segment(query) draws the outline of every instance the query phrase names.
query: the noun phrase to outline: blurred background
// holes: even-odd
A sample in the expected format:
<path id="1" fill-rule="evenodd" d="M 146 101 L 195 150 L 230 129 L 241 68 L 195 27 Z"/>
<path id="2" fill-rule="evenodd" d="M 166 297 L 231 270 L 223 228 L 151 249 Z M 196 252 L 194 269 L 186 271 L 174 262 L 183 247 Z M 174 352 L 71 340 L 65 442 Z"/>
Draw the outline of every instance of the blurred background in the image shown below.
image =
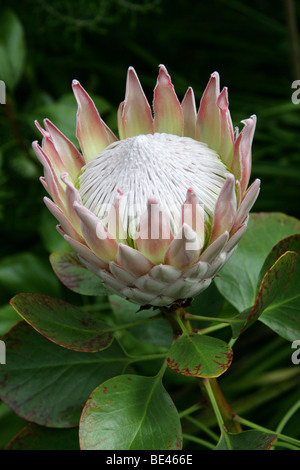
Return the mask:
<path id="1" fill-rule="evenodd" d="M 42 198 L 46 193 L 39 181 L 42 169 L 31 148 L 31 141 L 42 139 L 34 124 L 35 118 L 41 123 L 46 116 L 75 143 L 75 119 L 77 106 L 71 91 L 71 80 L 78 79 L 95 101 L 103 119 L 116 132 L 116 113 L 118 105 L 124 98 L 126 74 L 130 65 L 135 68 L 148 98 L 151 103 L 158 72 L 158 65 L 162 63 L 168 68 L 180 102 L 189 86 L 193 87 L 198 104 L 212 72 L 219 71 L 222 86 L 228 86 L 230 109 L 234 125 L 242 127 L 241 120 L 255 113 L 258 119 L 253 148 L 253 165 L 252 180 L 258 177 L 262 182 L 260 196 L 254 207 L 254 211 L 281 212 L 299 218 L 300 141 L 300 105 L 292 102 L 293 82 L 300 79 L 297 24 L 300 17 L 300 3 L 289 0 L 270 1 L 266 0 L 214 0 L 206 1 L 174 0 L 57 0 L 2 0 L 0 8 L 0 79 L 6 83 L 6 105 L 0 104 L 0 216 L 1 234 L 0 257 L 0 337 L 17 319 L 17 315 L 8 304 L 10 298 L 20 292 L 39 292 L 68 299 L 76 297 L 62 286 L 53 274 L 48 257 L 51 252 L 65 248 L 64 242 L 56 232 L 54 219 L 44 206 Z"/>

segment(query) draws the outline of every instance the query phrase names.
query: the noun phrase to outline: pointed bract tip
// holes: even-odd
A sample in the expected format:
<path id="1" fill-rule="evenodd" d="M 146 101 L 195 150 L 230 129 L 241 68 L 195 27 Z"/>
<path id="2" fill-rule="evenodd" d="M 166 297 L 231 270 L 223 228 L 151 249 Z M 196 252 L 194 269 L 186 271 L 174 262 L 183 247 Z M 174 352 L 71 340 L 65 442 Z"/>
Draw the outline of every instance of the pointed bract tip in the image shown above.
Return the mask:
<path id="1" fill-rule="evenodd" d="M 45 138 L 50 138 L 50 136 L 49 132 L 48 132 L 44 129 L 43 129 L 36 119 L 34 122 L 36 126 L 41 133 Z"/>
<path id="2" fill-rule="evenodd" d="M 220 77 L 219 73 L 216 71 L 214 71 L 211 75 L 211 79 L 215 79 L 215 80 L 219 81 Z"/>
<path id="3" fill-rule="evenodd" d="M 129 66 L 128 69 L 127 73 L 129 74 L 127 75 L 132 74 L 137 75 L 137 74 L 133 66 Z"/>

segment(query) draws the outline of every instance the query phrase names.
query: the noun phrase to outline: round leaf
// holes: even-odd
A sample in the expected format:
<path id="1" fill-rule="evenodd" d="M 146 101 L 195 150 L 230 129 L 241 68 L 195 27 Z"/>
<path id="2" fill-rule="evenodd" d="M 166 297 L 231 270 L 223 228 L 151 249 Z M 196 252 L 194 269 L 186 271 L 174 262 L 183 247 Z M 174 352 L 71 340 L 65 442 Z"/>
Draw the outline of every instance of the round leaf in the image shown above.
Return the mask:
<path id="1" fill-rule="evenodd" d="M 224 373 L 229 367 L 232 361 L 232 349 L 224 342 L 215 338 L 198 334 L 191 334 L 187 335 L 183 334 L 172 345 L 168 353 L 167 361 L 170 368 L 179 373 L 187 376 L 207 378 L 217 377 Z"/>
<path id="2" fill-rule="evenodd" d="M 144 377 L 133 375 L 123 375 L 109 380 L 102 384 L 94 390 L 84 408 L 80 422 L 80 445 L 82 450 L 172 450 L 181 449 L 182 439 L 180 420 L 176 409 L 170 397 L 162 385 L 160 377 Z"/>

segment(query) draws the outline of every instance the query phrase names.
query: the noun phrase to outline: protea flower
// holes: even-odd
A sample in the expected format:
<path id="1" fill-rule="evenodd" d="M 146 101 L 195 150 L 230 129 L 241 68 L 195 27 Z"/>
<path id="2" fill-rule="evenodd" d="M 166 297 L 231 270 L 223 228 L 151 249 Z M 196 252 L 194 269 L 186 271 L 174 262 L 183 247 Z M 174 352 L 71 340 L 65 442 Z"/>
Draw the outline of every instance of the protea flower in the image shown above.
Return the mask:
<path id="1" fill-rule="evenodd" d="M 251 171 L 251 146 L 256 123 L 255 115 L 243 121 L 244 126 L 241 132 L 233 127 L 228 106 L 227 87 L 220 92 L 218 72 L 213 73 L 203 95 L 197 112 L 192 88 L 188 89 L 180 104 L 166 68 L 161 64 L 154 93 L 153 114 L 134 69 L 128 68 L 125 98 L 117 111 L 119 140 L 102 120 L 92 100 L 77 80 L 73 80 L 73 89 L 78 105 L 76 133 L 81 153 L 47 118 L 44 122 L 45 130 L 37 124 L 43 136 L 41 148 L 35 141 L 33 147 L 44 168 L 44 176 L 40 180 L 52 199 L 44 198 L 46 205 L 59 222 L 57 229 L 87 267 L 101 278 L 108 290 L 137 304 L 164 307 L 189 299 L 208 287 L 214 277 L 234 251 L 247 226 L 250 211 L 259 193 L 260 181 L 256 180 L 247 190 Z"/>

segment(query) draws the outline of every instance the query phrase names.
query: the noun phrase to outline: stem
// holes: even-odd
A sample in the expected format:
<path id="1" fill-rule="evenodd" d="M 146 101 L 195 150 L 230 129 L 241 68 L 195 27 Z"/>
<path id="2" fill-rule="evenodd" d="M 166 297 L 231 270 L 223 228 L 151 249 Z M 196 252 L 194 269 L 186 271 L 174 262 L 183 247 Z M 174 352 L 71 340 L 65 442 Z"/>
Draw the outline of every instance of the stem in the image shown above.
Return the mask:
<path id="1" fill-rule="evenodd" d="M 276 429 L 277 430 L 275 431 L 280 433 L 287 423 L 288 421 L 300 407 L 300 400 L 298 400 L 289 410 L 282 419 Z"/>
<path id="2" fill-rule="evenodd" d="M 198 334 L 207 334 L 211 332 L 219 330 L 229 326 L 229 324 L 225 323 L 222 323 L 209 327 L 201 329 L 198 330 Z"/>
<path id="3" fill-rule="evenodd" d="M 210 321 L 224 323 L 229 323 L 240 322 L 240 320 L 232 319 L 228 318 L 212 317 L 207 316 L 195 315 L 189 313 L 185 313 L 184 316 L 184 318 L 194 320 L 192 319 L 197 320 Z"/>
<path id="4" fill-rule="evenodd" d="M 184 439 L 189 440 L 193 442 L 197 443 L 206 447 L 211 450 L 214 450 L 215 448 L 215 444 L 213 444 L 205 440 L 194 436 L 189 434 L 185 434 L 184 432 L 183 437 Z"/>
<path id="5" fill-rule="evenodd" d="M 203 379 L 209 381 L 210 387 L 210 391 L 213 395 L 216 402 L 221 415 L 223 424 L 228 432 L 234 433 L 238 433 L 242 431 L 241 425 L 234 420 L 235 414 L 228 403 L 223 394 L 216 379 L 212 378 L 213 379 Z M 207 392 L 207 387 L 205 381 L 204 384 Z M 211 402 L 211 398 L 209 395 L 210 400 Z"/>
<path id="6" fill-rule="evenodd" d="M 155 354 L 151 354 L 143 356 L 128 356 L 128 360 L 129 364 L 131 364 L 135 362 L 140 362 L 150 360 L 161 359 L 165 359 L 166 355 L 165 353 L 159 353 Z"/>
<path id="7" fill-rule="evenodd" d="M 190 416 L 185 416 L 184 419 L 185 419 L 205 433 L 209 436 L 215 441 L 218 442 L 219 438 L 219 436 L 209 428 L 201 423 L 200 421 Z"/>
<path id="8" fill-rule="evenodd" d="M 197 403 L 178 413 L 180 418 L 184 418 L 184 417 L 188 416 L 194 412 L 199 410 L 204 407 L 201 404 Z"/>
<path id="9" fill-rule="evenodd" d="M 225 424 L 223 420 L 223 417 L 220 410 L 213 390 L 211 386 L 211 380 L 207 379 L 204 379 L 203 382 L 209 398 L 216 417 L 221 433 L 221 434 L 224 438 L 227 444 L 228 449 L 231 449 L 231 444 L 225 428 Z"/>

